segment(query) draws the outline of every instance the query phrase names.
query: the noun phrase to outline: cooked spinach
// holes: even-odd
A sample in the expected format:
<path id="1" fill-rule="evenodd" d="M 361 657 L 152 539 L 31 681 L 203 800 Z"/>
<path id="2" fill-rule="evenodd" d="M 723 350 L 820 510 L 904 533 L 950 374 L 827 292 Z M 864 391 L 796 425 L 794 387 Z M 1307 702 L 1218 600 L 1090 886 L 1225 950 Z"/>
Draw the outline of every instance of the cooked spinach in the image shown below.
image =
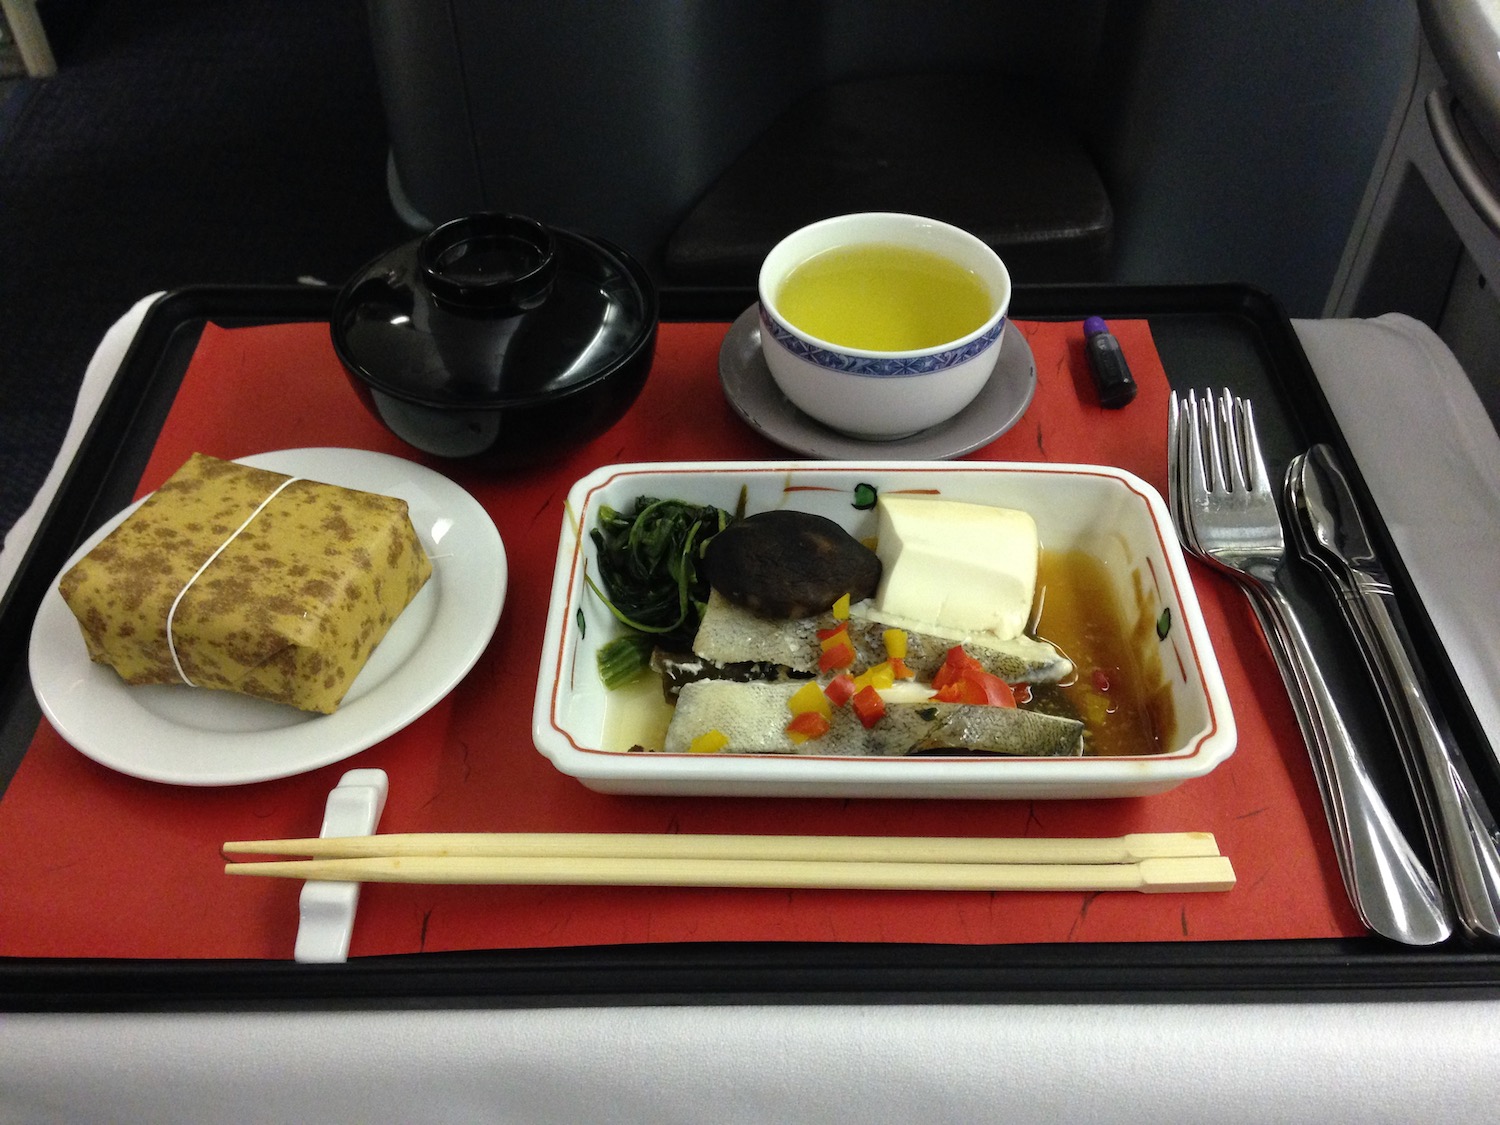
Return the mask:
<path id="1" fill-rule="evenodd" d="M 702 554 L 708 543 L 733 520 L 731 514 L 716 507 L 642 496 L 625 511 L 601 505 L 596 526 L 589 532 L 596 549 L 598 583 L 588 576 L 589 585 L 619 621 L 634 632 L 652 635 L 657 645 L 670 651 L 689 649 L 709 594 L 709 582 L 702 566 Z M 611 669 L 615 677 L 623 670 Z"/>

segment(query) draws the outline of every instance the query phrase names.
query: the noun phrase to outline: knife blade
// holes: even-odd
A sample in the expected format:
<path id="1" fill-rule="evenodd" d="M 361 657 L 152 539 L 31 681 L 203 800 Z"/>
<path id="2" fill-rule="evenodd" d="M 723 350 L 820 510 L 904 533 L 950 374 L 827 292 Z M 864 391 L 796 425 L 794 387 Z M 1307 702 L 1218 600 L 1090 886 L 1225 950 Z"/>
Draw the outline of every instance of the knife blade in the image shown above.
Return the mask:
<path id="1" fill-rule="evenodd" d="M 1319 443 L 1294 463 L 1286 484 L 1300 551 L 1329 580 L 1369 671 L 1382 690 L 1378 692 L 1403 758 L 1428 835 L 1444 870 L 1462 927 L 1471 937 L 1500 938 L 1500 831 L 1435 700 L 1415 654 L 1389 578 L 1344 470 L 1330 446 Z"/>

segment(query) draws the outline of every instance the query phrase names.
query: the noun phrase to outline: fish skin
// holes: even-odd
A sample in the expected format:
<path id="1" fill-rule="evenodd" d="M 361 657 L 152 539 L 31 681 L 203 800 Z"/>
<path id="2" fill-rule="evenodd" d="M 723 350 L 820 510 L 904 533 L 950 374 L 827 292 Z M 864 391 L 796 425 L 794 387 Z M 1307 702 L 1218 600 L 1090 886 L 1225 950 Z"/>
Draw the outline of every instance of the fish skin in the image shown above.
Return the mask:
<path id="1" fill-rule="evenodd" d="M 784 729 L 791 716 L 786 702 L 802 685 L 795 683 L 737 683 L 707 679 L 684 685 L 665 738 L 666 752 L 685 753 L 694 738 L 711 730 L 721 730 L 730 740 L 721 753 L 869 757 L 896 757 L 949 750 L 957 754 L 973 751 L 1017 757 L 1082 756 L 1084 726 L 1082 722 L 1014 708 L 931 702 L 888 702 L 885 717 L 867 731 L 849 708 L 833 708 L 829 733 L 820 738 L 795 744 Z"/>
<path id="2" fill-rule="evenodd" d="M 760 661 L 749 661 L 720 664 L 713 663 L 691 654 L 673 653 L 658 649 L 653 651 L 650 666 L 661 678 L 664 697 L 668 702 L 675 702 L 683 684 L 702 679 L 718 679 L 736 682 L 783 682 L 794 680 L 801 684 L 814 678 L 813 673 L 796 671 L 784 665 Z"/>
<path id="3" fill-rule="evenodd" d="M 787 666 L 797 672 L 816 674 L 821 648 L 816 632 L 833 624 L 831 616 L 782 620 L 764 617 L 733 603 L 714 590 L 708 600 L 693 647 L 697 656 L 719 666 L 754 661 Z M 1032 637 L 1017 637 L 1013 641 L 992 643 L 976 638 L 963 639 L 963 648 L 987 670 L 1010 683 L 1057 683 L 1067 679 L 1075 672 L 1072 662 L 1049 643 Z M 884 632 L 890 625 L 872 616 L 869 601 L 851 607 L 849 631 L 856 658 L 851 672 L 856 675 L 886 659 Z M 909 629 L 906 663 L 919 680 L 928 681 L 942 664 L 948 650 L 961 641 Z"/>

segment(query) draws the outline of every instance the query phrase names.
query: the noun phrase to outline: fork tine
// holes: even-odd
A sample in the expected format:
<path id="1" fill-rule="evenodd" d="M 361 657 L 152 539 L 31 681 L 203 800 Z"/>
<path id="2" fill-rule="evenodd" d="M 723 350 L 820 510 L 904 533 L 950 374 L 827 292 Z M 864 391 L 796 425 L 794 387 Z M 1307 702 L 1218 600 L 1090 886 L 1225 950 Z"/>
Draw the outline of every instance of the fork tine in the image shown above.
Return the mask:
<path id="1" fill-rule="evenodd" d="M 1218 425 L 1223 441 L 1223 467 L 1226 485 L 1231 491 L 1248 492 L 1251 486 L 1247 476 L 1247 449 L 1241 439 L 1242 407 L 1249 404 L 1236 398 L 1227 387 L 1220 391 Z"/>
<path id="2" fill-rule="evenodd" d="M 1249 399 L 1241 399 L 1240 403 L 1243 433 L 1243 443 L 1250 487 L 1257 492 L 1271 493 L 1271 483 L 1266 469 L 1254 420 L 1253 405 Z"/>
<path id="3" fill-rule="evenodd" d="M 1179 402 L 1178 393 L 1174 390 L 1169 392 L 1167 428 L 1167 448 L 1169 479 L 1171 479 L 1171 472 L 1176 460 L 1176 454 L 1175 445 L 1177 437 L 1179 420 Z"/>
<path id="4" fill-rule="evenodd" d="M 1172 517 L 1182 544 L 1188 551 L 1201 557 L 1202 553 L 1194 526 L 1191 501 L 1190 460 L 1188 450 L 1195 417 L 1189 396 L 1173 392 L 1169 401 L 1168 434 L 1168 461 L 1169 497 Z"/>
<path id="5" fill-rule="evenodd" d="M 1216 489 L 1216 474 L 1214 462 L 1214 448 L 1209 442 L 1213 423 L 1212 405 L 1209 393 L 1205 390 L 1201 396 L 1194 392 L 1192 400 L 1193 409 L 1190 445 L 1195 442 L 1199 449 L 1199 460 L 1194 466 L 1193 484 L 1205 494 L 1212 494 Z"/>
<path id="6" fill-rule="evenodd" d="M 1198 410 L 1192 437 L 1199 448 L 1199 458 L 1193 467 L 1196 473 L 1201 464 L 1202 476 L 1199 481 L 1211 495 L 1222 495 L 1228 491 L 1228 481 L 1224 471 L 1224 459 L 1223 438 L 1214 396 L 1206 390 L 1198 404 Z"/>
<path id="7" fill-rule="evenodd" d="M 1169 394 L 1166 444 L 1168 499 L 1171 516 L 1180 538 L 1186 542 L 1187 536 L 1181 501 L 1183 485 L 1180 475 L 1180 420 L 1181 408 L 1177 392 L 1172 390 Z"/>
<path id="8" fill-rule="evenodd" d="M 1193 505 L 1190 501 L 1192 497 L 1207 494 L 1212 490 L 1207 470 L 1198 398 L 1195 392 L 1189 391 L 1183 420 L 1185 445 L 1184 508 L 1189 526 L 1193 525 Z"/>

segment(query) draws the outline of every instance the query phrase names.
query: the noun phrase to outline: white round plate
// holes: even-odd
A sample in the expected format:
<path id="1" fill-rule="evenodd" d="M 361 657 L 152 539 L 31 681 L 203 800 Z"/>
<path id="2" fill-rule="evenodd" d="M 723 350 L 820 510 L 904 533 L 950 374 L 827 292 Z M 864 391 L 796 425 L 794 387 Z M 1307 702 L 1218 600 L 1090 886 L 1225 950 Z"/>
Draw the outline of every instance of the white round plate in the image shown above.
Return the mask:
<path id="1" fill-rule="evenodd" d="M 29 656 L 33 687 L 44 713 L 61 735 L 85 756 L 122 773 L 168 784 L 207 786 L 244 784 L 295 775 L 346 759 L 407 725 L 443 698 L 478 660 L 497 626 L 507 587 L 506 553 L 494 522 L 472 496 L 437 472 L 390 455 L 340 448 L 314 448 L 260 454 L 239 459 L 244 464 L 331 484 L 398 497 L 408 502 L 412 522 L 434 563 L 433 575 L 378 646 L 334 714 L 322 715 L 228 692 L 173 685 L 128 686 L 111 668 L 90 661 L 76 621 L 54 584 L 41 605 L 31 636 Z M 132 505 L 102 526 L 69 560 L 65 572 L 139 505 Z"/>
<path id="2" fill-rule="evenodd" d="M 893 441 L 864 440 L 834 431 L 801 412 L 780 391 L 771 376 L 761 348 L 758 309 L 752 306 L 732 323 L 719 352 L 720 383 L 731 406 L 748 425 L 781 446 L 813 458 L 863 460 L 878 459 L 939 460 L 955 458 L 989 444 L 1020 420 L 1035 394 L 1037 380 L 1033 354 L 1023 334 L 1008 325 L 994 373 L 971 404 L 953 418 L 915 434 Z"/>

